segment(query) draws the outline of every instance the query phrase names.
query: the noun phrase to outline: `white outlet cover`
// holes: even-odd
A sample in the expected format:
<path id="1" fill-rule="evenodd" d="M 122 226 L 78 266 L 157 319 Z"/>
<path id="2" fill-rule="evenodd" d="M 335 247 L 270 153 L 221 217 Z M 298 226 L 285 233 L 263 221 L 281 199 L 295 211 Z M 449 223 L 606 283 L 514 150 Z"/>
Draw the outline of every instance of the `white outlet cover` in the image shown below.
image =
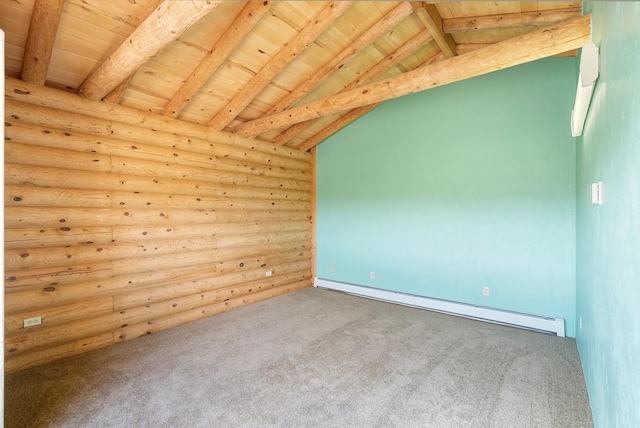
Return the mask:
<path id="1" fill-rule="evenodd" d="M 42 324 L 42 320 L 41 316 L 37 316 L 39 317 L 28 318 L 23 320 L 23 326 L 24 328 L 29 327 L 40 325 Z"/>
<path id="2" fill-rule="evenodd" d="M 602 205 L 603 201 L 602 194 L 602 181 L 594 183 L 591 184 L 591 200 L 592 204 L 601 205 Z"/>

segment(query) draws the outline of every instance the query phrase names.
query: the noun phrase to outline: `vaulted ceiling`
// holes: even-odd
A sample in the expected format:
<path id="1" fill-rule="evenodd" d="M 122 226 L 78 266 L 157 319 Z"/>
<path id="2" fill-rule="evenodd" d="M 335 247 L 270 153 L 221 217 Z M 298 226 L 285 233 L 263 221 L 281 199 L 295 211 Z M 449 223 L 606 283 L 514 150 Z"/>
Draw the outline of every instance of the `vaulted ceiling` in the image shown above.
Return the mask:
<path id="1" fill-rule="evenodd" d="M 552 55 L 576 55 L 576 49 L 589 41 L 589 17 L 581 17 L 580 2 L 512 2 L 262 1 L 258 2 L 187 0 L 0 0 L 0 27 L 6 34 L 6 75 L 37 85 L 44 85 L 74 92 L 97 102 L 115 103 L 272 142 L 307 150 L 387 99 Z"/>

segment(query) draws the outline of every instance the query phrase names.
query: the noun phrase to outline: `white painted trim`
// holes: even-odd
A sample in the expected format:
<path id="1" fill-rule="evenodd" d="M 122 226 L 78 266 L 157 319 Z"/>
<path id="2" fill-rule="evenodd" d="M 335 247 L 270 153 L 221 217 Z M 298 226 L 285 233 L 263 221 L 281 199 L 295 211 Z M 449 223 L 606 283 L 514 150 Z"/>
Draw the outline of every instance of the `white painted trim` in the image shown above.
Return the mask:
<path id="1" fill-rule="evenodd" d="M 595 82 L 599 74 L 599 51 L 597 47 L 594 43 L 588 43 L 581 48 L 580 71 L 579 73 L 574 108 L 571 113 L 571 118 L 570 125 L 573 138 L 582 135 L 586 118 L 594 88 Z"/>
<path id="2" fill-rule="evenodd" d="M 495 323 L 553 333 L 561 337 L 565 336 L 564 318 L 547 317 L 510 311 L 500 309 L 445 300 L 387 290 L 333 281 L 316 277 L 314 281 L 314 287 L 340 291 L 354 295 L 424 309 Z"/>

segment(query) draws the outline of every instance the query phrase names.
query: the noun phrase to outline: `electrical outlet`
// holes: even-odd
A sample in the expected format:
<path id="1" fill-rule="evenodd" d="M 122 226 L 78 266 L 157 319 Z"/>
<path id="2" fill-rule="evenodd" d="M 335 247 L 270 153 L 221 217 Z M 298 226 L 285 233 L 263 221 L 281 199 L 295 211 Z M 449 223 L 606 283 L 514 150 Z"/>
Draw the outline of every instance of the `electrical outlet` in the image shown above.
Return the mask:
<path id="1" fill-rule="evenodd" d="M 376 272 L 372 271 L 370 273 L 370 279 L 375 279 L 375 273 Z"/>
<path id="2" fill-rule="evenodd" d="M 266 277 L 270 277 L 272 275 L 272 271 L 267 271 L 265 274 Z"/>
<path id="3" fill-rule="evenodd" d="M 591 184 L 591 200 L 592 204 L 601 205 L 603 204 L 602 191 L 602 181 L 599 182 Z"/>
<path id="4" fill-rule="evenodd" d="M 490 291 L 489 287 L 483 287 L 482 292 L 483 296 L 488 296 L 490 295 Z"/>
<path id="5" fill-rule="evenodd" d="M 25 328 L 35 326 L 42 324 L 42 319 L 41 315 L 36 317 L 28 318 L 23 320 L 23 327 Z"/>
<path id="6" fill-rule="evenodd" d="M 581 315 L 579 318 L 579 330 L 582 330 L 583 326 L 583 322 L 582 317 Z"/>
<path id="7" fill-rule="evenodd" d="M 335 271 L 334 266 L 330 266 L 329 269 L 330 273 L 333 273 Z"/>

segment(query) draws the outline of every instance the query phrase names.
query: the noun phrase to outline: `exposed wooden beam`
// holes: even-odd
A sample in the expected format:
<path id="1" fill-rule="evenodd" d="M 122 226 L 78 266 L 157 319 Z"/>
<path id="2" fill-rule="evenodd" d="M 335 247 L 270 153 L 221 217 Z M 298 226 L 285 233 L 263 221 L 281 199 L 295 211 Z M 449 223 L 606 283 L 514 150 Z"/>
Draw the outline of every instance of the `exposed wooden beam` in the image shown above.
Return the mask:
<path id="1" fill-rule="evenodd" d="M 288 143 L 292 139 L 302 132 L 314 123 L 318 119 L 311 119 L 293 125 L 280 133 L 273 139 L 273 143 L 280 145 L 284 145 Z"/>
<path id="2" fill-rule="evenodd" d="M 293 125 L 285 130 L 279 134 L 273 139 L 273 143 L 280 145 L 284 145 L 288 143 L 292 139 L 314 123 L 318 119 L 311 119 Z"/>
<path id="3" fill-rule="evenodd" d="M 554 55 L 552 56 L 559 57 L 576 57 L 578 53 L 578 51 L 577 49 L 573 49 L 568 51 Z"/>
<path id="4" fill-rule="evenodd" d="M 433 40 L 428 30 L 423 30 L 410 39 L 395 50 L 390 53 L 368 70 L 362 74 L 355 80 L 348 85 L 342 92 L 351 90 L 372 82 L 397 65 L 405 59 L 426 45 L 432 42 Z"/>
<path id="5" fill-rule="evenodd" d="M 128 77 L 115 88 L 102 99 L 108 103 L 117 104 L 121 102 L 127 89 L 129 85 L 133 79 L 136 73 L 133 73 Z"/>
<path id="6" fill-rule="evenodd" d="M 223 1 L 195 1 L 165 0 L 127 39 L 108 59 L 89 76 L 81 86 L 80 91 L 85 97 L 91 100 L 97 100 L 103 97 L 134 72 L 143 64 L 168 44 L 176 39 L 196 22 L 220 5 Z"/>
<path id="7" fill-rule="evenodd" d="M 414 11 L 408 2 L 402 2 L 391 11 L 370 27 L 326 64 L 315 72 L 314 75 L 304 81 L 289 94 L 282 99 L 270 110 L 266 114 L 273 114 L 285 110 L 300 101 L 330 76 L 382 35 L 391 29 Z"/>
<path id="8" fill-rule="evenodd" d="M 414 11 L 423 24 L 430 32 L 432 36 L 446 57 L 449 58 L 456 56 L 456 44 L 451 35 L 447 34 L 443 31 L 442 18 L 435 5 L 424 2 L 413 2 Z"/>
<path id="9" fill-rule="evenodd" d="M 305 28 L 299 33 L 264 66 L 242 89 L 239 93 L 208 122 L 208 126 L 218 130 L 224 129 L 237 115 L 241 113 L 256 96 L 292 61 L 303 51 L 339 17 L 345 11 L 352 6 L 352 2 L 335 1 L 327 4 Z"/>
<path id="10" fill-rule="evenodd" d="M 458 55 L 464 55 L 464 54 L 478 50 L 493 44 L 458 44 L 456 47 Z M 577 49 L 572 49 L 572 50 L 554 55 L 552 56 L 559 57 L 573 57 L 577 56 Z"/>
<path id="11" fill-rule="evenodd" d="M 135 75 L 135 70 L 123 81 L 104 97 L 103 100 L 109 103 L 116 104 L 120 103 L 123 99 L 129 85 L 133 79 Z M 149 17 L 150 14 L 153 13 L 163 0 L 153 0 L 148 3 L 145 7 L 145 13 L 140 17 L 141 21 Z"/>
<path id="12" fill-rule="evenodd" d="M 31 84 L 40 86 L 44 85 L 61 16 L 64 4 L 64 0 L 36 0 L 33 7 L 23 58 L 21 74 L 21 79 L 26 82 Z"/>
<path id="13" fill-rule="evenodd" d="M 532 12 L 507 14 L 484 16 L 459 18 L 443 19 L 442 26 L 445 33 L 454 33 L 467 32 L 481 30 L 493 30 L 509 28 L 536 27 L 543 27 L 555 24 L 582 16 L 581 8 L 564 9 Z"/>
<path id="14" fill-rule="evenodd" d="M 364 73 L 357 79 L 345 87 L 341 92 L 345 92 L 371 82 L 398 64 L 406 58 L 417 51 L 420 48 L 432 40 L 429 31 L 425 29 L 396 49 Z M 275 138 L 273 142 L 279 145 L 284 145 L 315 122 L 316 118 L 295 124 L 284 131 Z"/>
<path id="15" fill-rule="evenodd" d="M 578 48 L 590 41 L 590 14 L 579 18 L 547 28 L 531 32 L 481 49 L 462 56 L 453 57 L 441 62 L 414 70 L 379 82 L 367 85 L 305 105 L 251 121 L 238 128 L 239 135 L 255 135 L 271 129 L 278 129 L 307 120 L 375 103 L 413 93 L 532 61 Z"/>
<path id="16" fill-rule="evenodd" d="M 296 147 L 304 152 L 312 148 L 336 132 L 372 110 L 382 104 L 382 102 L 359 107 L 348 112 L 326 126 L 301 144 Z"/>
<path id="17" fill-rule="evenodd" d="M 249 1 L 237 16 L 216 44 L 196 67 L 188 78 L 163 109 L 163 115 L 172 118 L 176 118 L 190 101 L 192 97 L 196 94 L 219 68 L 238 45 L 244 39 L 267 12 L 273 3 L 266 1 Z"/>
<path id="18" fill-rule="evenodd" d="M 376 103 L 369 105 L 360 107 L 352 110 L 326 126 L 301 144 L 296 147 L 299 149 L 305 151 L 315 146 L 336 132 L 365 114 L 377 107 L 383 103 Z M 441 52 L 419 65 L 422 67 L 441 61 L 445 59 L 444 54 Z"/>

